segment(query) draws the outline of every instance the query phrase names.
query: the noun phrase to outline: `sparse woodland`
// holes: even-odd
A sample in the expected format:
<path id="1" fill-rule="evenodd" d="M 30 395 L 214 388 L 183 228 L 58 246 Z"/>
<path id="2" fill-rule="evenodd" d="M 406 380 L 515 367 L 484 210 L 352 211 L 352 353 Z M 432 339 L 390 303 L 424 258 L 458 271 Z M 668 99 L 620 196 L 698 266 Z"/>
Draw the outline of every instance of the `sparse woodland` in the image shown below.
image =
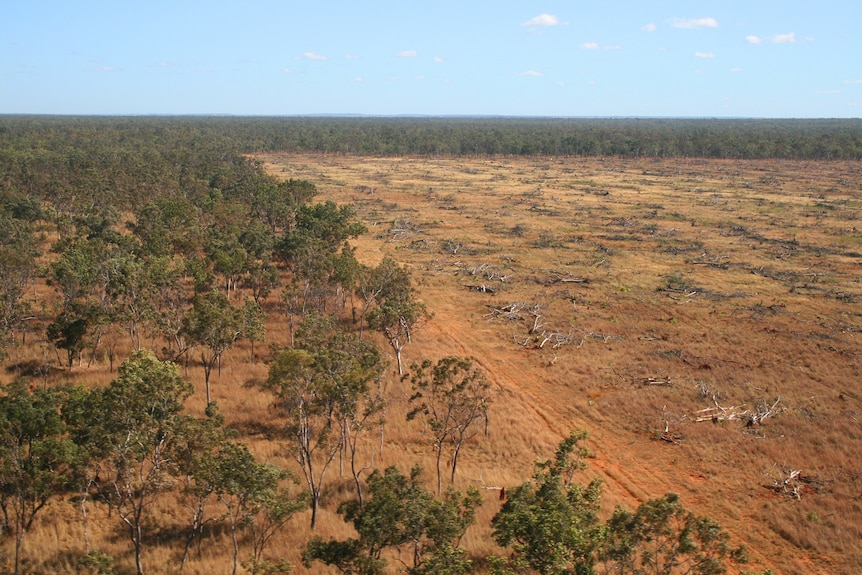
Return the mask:
<path id="1" fill-rule="evenodd" d="M 0 117 L 0 490 L 2 570 L 12 573 L 410 573 L 579 574 L 856 573 L 862 566 L 862 531 L 859 361 L 862 176 L 862 126 L 855 122 L 451 120 Z"/>

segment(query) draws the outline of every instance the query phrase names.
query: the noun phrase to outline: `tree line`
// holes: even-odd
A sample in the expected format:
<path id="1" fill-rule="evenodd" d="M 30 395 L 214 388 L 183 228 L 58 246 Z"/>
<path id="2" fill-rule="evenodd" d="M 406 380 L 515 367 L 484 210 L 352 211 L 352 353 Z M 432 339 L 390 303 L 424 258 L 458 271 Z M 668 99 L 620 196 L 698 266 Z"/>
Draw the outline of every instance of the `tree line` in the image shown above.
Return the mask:
<path id="1" fill-rule="evenodd" d="M 127 191 L 131 201 L 147 192 L 199 178 L 209 166 L 227 156 L 272 151 L 371 155 L 476 156 L 511 155 L 517 156 L 640 157 L 701 157 L 708 158 L 825 160 L 862 159 L 862 119 L 743 119 L 663 118 L 355 117 L 90 117 L 0 116 L 0 175 L 22 189 L 35 189 L 46 183 L 68 192 L 89 183 L 89 192 Z"/>

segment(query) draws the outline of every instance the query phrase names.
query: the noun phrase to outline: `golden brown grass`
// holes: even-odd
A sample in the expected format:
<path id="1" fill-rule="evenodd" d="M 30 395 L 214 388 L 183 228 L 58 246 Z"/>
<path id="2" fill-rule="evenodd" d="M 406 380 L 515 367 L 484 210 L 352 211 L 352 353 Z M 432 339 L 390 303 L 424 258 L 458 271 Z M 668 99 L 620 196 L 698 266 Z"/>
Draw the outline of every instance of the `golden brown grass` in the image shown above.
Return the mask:
<path id="1" fill-rule="evenodd" d="M 372 265 L 388 254 L 409 267 L 432 316 L 404 351 L 407 362 L 452 354 L 475 356 L 495 386 L 489 437 L 469 444 L 459 468 L 458 486 L 513 486 L 529 478 L 535 458 L 548 458 L 559 440 L 572 428 L 589 428 L 594 455 L 587 474 L 604 477 L 607 510 L 675 491 L 693 511 L 713 517 L 751 550 L 752 570 L 770 567 L 783 574 L 861 572 L 862 480 L 862 391 L 859 380 L 862 231 L 857 229 L 862 201 L 862 167 L 857 163 L 707 161 L 703 160 L 363 158 L 325 155 L 263 156 L 272 174 L 315 182 L 322 198 L 354 204 L 370 232 L 357 241 L 359 259 Z M 266 377 L 266 346 L 255 348 L 262 361 L 249 365 L 249 349 L 242 345 L 229 352 L 213 391 L 222 411 L 261 457 L 291 468 L 265 395 L 249 383 Z M 375 466 L 424 464 L 429 484 L 433 483 L 432 450 L 418 423 L 405 422 L 407 389 L 392 372 L 384 452 L 369 444 L 364 453 Z M 26 552 L 44 571 L 75 573 L 73 554 L 83 549 L 79 520 L 67 502 L 56 502 L 28 538 Z M 331 474 L 318 534 L 345 538 L 351 531 L 334 512 L 337 502 L 351 496 L 349 480 L 339 478 L 337 465 Z M 699 411 L 719 405 L 752 411 L 761 402 L 772 405 L 780 397 L 777 413 L 762 424 L 746 428 L 741 421 L 695 422 Z M 490 488 L 485 503 L 463 543 L 477 559 L 495 551 L 488 524 L 500 505 Z M 228 534 L 214 534 L 186 567 L 186 573 L 226 572 L 229 561 Z M 123 569 L 132 564 L 126 540 L 116 536 L 116 520 L 91 520 L 91 544 L 115 556 Z M 301 514 L 273 547 L 293 561 L 300 574 L 299 551 L 309 536 L 306 516 Z M 153 572 L 176 572 L 177 543 L 166 536 L 152 542 L 144 557 Z M 773 477 L 781 467 L 803 471 L 799 500 L 772 490 Z M 162 532 L 180 527 L 185 516 L 177 506 L 165 501 L 156 516 Z M 72 370 L 74 380 L 99 385 L 111 379 L 105 364 Z M 522 310 L 519 319 L 505 319 L 492 312 L 515 302 L 538 311 L 539 319 Z M 269 340 L 286 342 L 284 321 L 273 315 Z M 541 333 L 567 336 L 565 345 L 538 347 Z M 35 357 L 52 352 L 42 344 L 14 352 Z M 188 377 L 202 387 L 203 372 L 194 364 Z M 190 411 L 203 410 L 201 393 L 189 402 Z M 466 288 L 492 286 L 496 294 Z"/>

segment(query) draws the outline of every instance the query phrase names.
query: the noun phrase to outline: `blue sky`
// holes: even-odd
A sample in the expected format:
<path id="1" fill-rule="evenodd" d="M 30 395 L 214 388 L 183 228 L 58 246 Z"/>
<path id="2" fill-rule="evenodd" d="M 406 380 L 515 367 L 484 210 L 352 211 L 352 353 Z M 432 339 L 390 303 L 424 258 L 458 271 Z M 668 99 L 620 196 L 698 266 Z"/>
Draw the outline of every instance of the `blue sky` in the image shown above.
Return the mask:
<path id="1" fill-rule="evenodd" d="M 862 0 L 584 1 L 427 1 L 125 0 L 0 0 L 0 113 L 303 115 L 307 114 L 579 116 L 861 117 L 862 111 Z"/>

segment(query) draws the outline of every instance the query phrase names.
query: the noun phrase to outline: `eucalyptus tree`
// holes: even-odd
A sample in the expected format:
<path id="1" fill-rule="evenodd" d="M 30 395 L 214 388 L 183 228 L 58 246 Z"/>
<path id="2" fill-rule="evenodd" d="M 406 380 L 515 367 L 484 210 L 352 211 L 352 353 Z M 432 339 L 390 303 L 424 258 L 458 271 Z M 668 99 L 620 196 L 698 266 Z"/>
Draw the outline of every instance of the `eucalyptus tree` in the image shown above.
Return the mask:
<path id="1" fill-rule="evenodd" d="M 412 287 L 409 273 L 391 260 L 384 259 L 375 271 L 371 271 L 365 287 L 361 288 L 367 302 L 374 301 L 374 307 L 367 314 L 367 321 L 370 328 L 381 332 L 395 353 L 399 375 L 403 375 L 402 351 L 406 344 L 412 342 L 412 334 L 417 325 L 430 316 L 426 306 L 416 298 L 416 290 Z"/>
<path id="2" fill-rule="evenodd" d="M 603 528 L 598 517 L 601 492 L 601 480 L 595 479 L 585 488 L 571 482 L 574 472 L 585 467 L 582 460 L 589 454 L 581 442 L 587 438 L 587 432 L 574 431 L 559 444 L 554 459 L 537 463 L 532 482 L 527 482 L 510 491 L 507 500 L 492 521 L 494 540 L 503 547 L 513 549 L 509 560 L 497 560 L 497 567 L 501 573 L 521 572 L 525 569 L 531 569 L 543 575 L 591 575 L 596 562 L 596 552 L 603 538 Z"/>
<path id="3" fill-rule="evenodd" d="M 260 341 L 264 341 L 266 337 L 266 317 L 259 303 L 247 297 L 242 308 L 242 326 L 241 328 L 242 336 L 250 342 L 250 359 L 253 364 L 255 360 L 255 342 Z"/>
<path id="4" fill-rule="evenodd" d="M 274 395 L 274 404 L 288 419 L 286 431 L 291 451 L 300 466 L 311 496 L 311 527 L 315 528 L 323 484 L 329 467 L 344 447 L 345 435 L 343 426 L 357 411 L 360 399 L 368 390 L 368 383 L 380 374 L 380 355 L 372 345 L 332 329 L 332 324 L 324 318 L 308 318 L 297 336 L 296 347 L 279 351 L 270 367 L 264 387 Z"/>
<path id="5" fill-rule="evenodd" d="M 315 560 L 337 568 L 342 574 L 375 575 L 384 572 L 387 562 L 382 553 L 387 549 L 407 548 L 412 560 L 406 571 L 412 574 L 436 573 L 445 565 L 448 573 L 459 574 L 470 572 L 472 565 L 459 545 L 467 528 L 474 523 L 476 510 L 482 501 L 477 489 L 473 487 L 465 494 L 452 490 L 447 491 L 444 497 L 436 498 L 422 486 L 420 467 L 414 467 L 407 477 L 398 468 L 391 466 L 384 471 L 376 470 L 368 478 L 369 497 L 364 504 L 356 500 L 347 501 L 340 505 L 338 511 L 356 530 L 358 538 L 343 540 L 325 540 L 320 537 L 311 538 L 303 553 L 303 561 L 308 567 Z"/>
<path id="6" fill-rule="evenodd" d="M 136 571 L 140 575 L 144 572 L 142 557 L 148 511 L 160 495 L 172 488 L 180 469 L 178 455 L 181 451 L 182 439 L 188 416 L 183 415 L 184 403 L 194 388 L 179 375 L 174 364 L 160 361 L 150 351 L 139 351 L 132 354 L 119 368 L 119 376 L 106 387 L 95 389 L 89 404 L 90 408 L 82 417 L 87 427 L 86 438 L 91 456 L 100 461 L 99 480 L 96 486 L 98 495 L 116 514 L 127 530 L 134 548 Z"/>
<path id="7" fill-rule="evenodd" d="M 185 318 L 189 308 L 189 294 L 183 280 L 186 273 L 186 261 L 181 257 L 151 257 L 146 261 L 152 286 L 151 314 L 146 321 L 152 336 L 161 336 L 167 344 L 167 352 L 176 360 L 185 355 L 189 348 L 183 327 Z"/>
<path id="8" fill-rule="evenodd" d="M 441 359 L 434 365 L 429 359 L 420 364 L 414 364 L 411 382 L 413 393 L 409 400 L 411 407 L 406 419 L 422 418 L 428 426 L 436 456 L 437 490 L 438 494 L 442 492 L 442 457 L 445 446 L 451 444 L 450 484 L 454 482 L 459 456 L 466 441 L 474 437 L 483 429 L 487 434 L 488 408 L 491 400 L 490 384 L 481 369 L 474 366 L 472 359 L 449 356 Z"/>
<path id="9" fill-rule="evenodd" d="M 214 499 L 221 484 L 218 462 L 218 456 L 226 446 L 230 445 L 236 434 L 234 430 L 224 426 L 224 418 L 217 410 L 216 405 L 208 406 L 205 419 L 189 418 L 185 422 L 180 445 L 178 450 L 180 463 L 178 474 L 182 481 L 182 487 L 179 491 L 179 500 L 191 510 L 191 517 L 181 562 L 181 567 L 185 565 L 194 542 L 198 541 L 198 555 L 202 554 L 202 544 L 204 537 L 204 529 L 207 524 L 218 519 L 218 516 L 208 518 L 206 514 L 210 500 Z"/>
<path id="10" fill-rule="evenodd" d="M 241 282 L 242 286 L 250 289 L 255 302 L 261 304 L 279 284 L 280 278 L 274 259 L 275 236 L 271 229 L 262 222 L 252 219 L 245 226 L 238 238 L 247 255 L 247 259 Z"/>
<path id="11" fill-rule="evenodd" d="M 310 306 L 319 313 L 325 313 L 328 298 L 341 279 L 349 280 L 352 276 L 346 273 L 350 268 L 341 260 L 351 250 L 347 241 L 365 232 L 366 228 L 355 220 L 355 210 L 349 205 L 338 205 L 330 200 L 322 204 L 304 205 L 297 210 L 295 226 L 282 236 L 275 250 L 293 274 L 292 280 L 303 301 L 303 311 Z"/>
<path id="12" fill-rule="evenodd" d="M 6 214 L 0 209 L 0 276 L 3 280 L 0 284 L 0 359 L 8 343 L 16 342 L 15 333 L 31 315 L 29 304 L 23 297 L 26 289 L 33 280 L 37 269 L 36 260 L 39 254 L 34 238 L 31 224 L 27 221 Z"/>
<path id="13" fill-rule="evenodd" d="M 58 348 L 67 350 L 70 369 L 73 360 L 88 344 L 92 346 L 93 357 L 104 334 L 112 326 L 114 302 L 111 285 L 120 280 L 121 261 L 129 255 L 125 248 L 106 240 L 107 232 L 103 231 L 93 237 L 81 236 L 57 243 L 55 248 L 61 250 L 59 257 L 50 264 L 49 283 L 57 289 L 60 295 L 59 312 L 53 323 L 48 328 L 48 337 Z M 88 334 L 92 336 L 91 341 L 87 341 Z"/>
<path id="14" fill-rule="evenodd" d="M 210 384 L 211 374 L 216 364 L 220 368 L 222 356 L 243 334 L 245 316 L 243 309 L 232 305 L 225 294 L 217 291 L 212 291 L 206 294 L 198 295 L 194 298 L 192 307 L 186 314 L 183 320 L 183 332 L 191 343 L 202 346 L 201 356 L 205 374 L 206 401 L 208 405 L 212 403 Z"/>
<path id="15" fill-rule="evenodd" d="M 362 308 L 359 318 L 359 333 L 361 338 L 363 331 L 365 318 L 375 308 L 378 303 L 392 298 L 403 297 L 410 294 L 411 285 L 409 273 L 394 260 L 386 255 L 377 266 L 360 265 L 356 273 L 355 288 L 356 295 L 360 296 L 362 303 Z"/>
<path id="16" fill-rule="evenodd" d="M 608 571 L 620 575 L 719 575 L 725 572 L 727 563 L 746 563 L 744 547 L 731 547 L 729 534 L 715 521 L 705 516 L 699 516 L 685 509 L 676 494 L 670 493 L 642 504 L 633 512 L 618 508 L 607 522 L 607 535 L 600 548 L 598 557 Z"/>
<path id="17" fill-rule="evenodd" d="M 37 516 L 51 499 L 63 493 L 74 484 L 74 477 L 79 464 L 81 451 L 71 439 L 61 412 L 69 390 L 65 388 L 33 388 L 24 380 L 19 379 L 4 387 L 0 396 L 0 510 L 3 516 L 3 528 L 14 536 L 14 574 L 19 573 L 24 538 Z"/>
<path id="18" fill-rule="evenodd" d="M 128 225 L 140 242 L 140 253 L 145 256 L 164 257 L 176 255 L 190 255 L 202 247 L 201 211 L 187 198 L 178 197 L 156 197 L 141 206 L 135 211 L 135 221 Z"/>
<path id="19" fill-rule="evenodd" d="M 240 239 L 240 231 L 237 225 L 212 225 L 207 230 L 204 248 L 206 256 L 211 263 L 214 271 L 222 276 L 224 280 L 225 293 L 230 298 L 231 293 L 238 288 L 239 280 L 246 273 L 248 258 L 248 254 Z"/>
<path id="20" fill-rule="evenodd" d="M 240 531 L 246 529 L 251 533 L 252 553 L 247 564 L 253 574 L 264 566 L 264 550 L 272 538 L 294 514 L 305 506 L 304 498 L 293 496 L 281 483 L 290 477 L 289 473 L 271 464 L 257 462 L 246 445 L 233 441 L 222 441 L 209 450 L 198 466 L 196 480 L 217 498 L 224 508 L 231 534 L 233 553 L 232 573 L 236 575 L 240 561 Z"/>
<path id="21" fill-rule="evenodd" d="M 306 180 L 291 179 L 280 181 L 271 178 L 256 189 L 251 204 L 251 208 L 254 214 L 271 229 L 273 234 L 284 233 L 292 229 L 295 225 L 296 214 L 300 207 L 306 205 L 317 193 L 315 185 Z"/>
<path id="22" fill-rule="evenodd" d="M 82 350 L 86 347 L 91 315 L 86 308 L 75 306 L 67 310 L 62 311 L 46 329 L 47 338 L 59 349 L 65 350 L 67 354 L 66 362 L 69 369 L 73 367 L 75 358 L 80 356 Z"/>

